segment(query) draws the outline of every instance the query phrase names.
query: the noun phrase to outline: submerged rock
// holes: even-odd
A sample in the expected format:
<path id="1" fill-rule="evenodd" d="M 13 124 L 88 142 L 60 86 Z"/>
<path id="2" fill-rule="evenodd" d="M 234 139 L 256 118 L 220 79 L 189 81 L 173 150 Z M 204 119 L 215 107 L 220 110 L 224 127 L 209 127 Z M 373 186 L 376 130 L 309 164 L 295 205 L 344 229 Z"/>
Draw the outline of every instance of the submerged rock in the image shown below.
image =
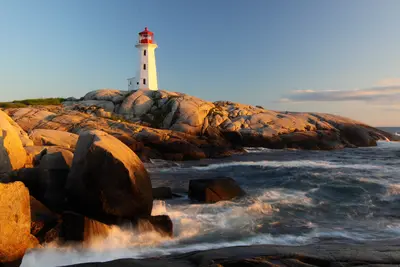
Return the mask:
<path id="1" fill-rule="evenodd" d="M 62 214 L 62 219 L 61 230 L 60 234 L 63 240 L 63 241 L 67 242 L 71 241 L 76 242 L 81 242 L 88 243 L 92 241 L 97 238 L 102 238 L 106 237 L 111 229 L 111 226 L 105 224 L 89 218 L 77 213 L 67 211 Z"/>
<path id="2" fill-rule="evenodd" d="M 66 186 L 68 202 L 73 209 L 88 217 L 102 219 L 119 217 L 126 218 L 133 218 L 150 216 L 153 200 L 151 182 L 149 176 L 142 163 L 135 153 L 120 141 L 104 132 L 95 130 L 91 131 L 83 132 L 79 137 L 71 169 L 68 177 Z"/>
<path id="3" fill-rule="evenodd" d="M 220 201 L 226 200 L 230 200 L 234 198 L 241 197 L 245 195 L 245 193 L 236 182 L 234 179 L 227 177 L 218 177 L 211 179 L 202 179 L 190 180 L 189 185 L 189 192 L 188 194 L 190 199 L 196 201 L 206 203 L 214 203 Z"/>
<path id="4" fill-rule="evenodd" d="M 172 199 L 173 197 L 172 191 L 170 187 L 157 187 L 152 189 L 153 199 L 163 200 L 168 199 Z"/>

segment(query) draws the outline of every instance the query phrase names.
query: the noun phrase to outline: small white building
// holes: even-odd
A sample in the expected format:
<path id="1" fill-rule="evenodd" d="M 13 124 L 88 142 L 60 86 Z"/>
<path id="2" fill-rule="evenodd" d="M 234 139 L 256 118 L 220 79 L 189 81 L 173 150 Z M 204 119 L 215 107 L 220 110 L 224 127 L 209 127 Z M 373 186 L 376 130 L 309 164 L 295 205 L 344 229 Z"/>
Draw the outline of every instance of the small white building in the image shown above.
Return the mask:
<path id="1" fill-rule="evenodd" d="M 139 66 L 136 77 L 130 78 L 128 80 L 128 90 L 148 89 L 151 90 L 158 90 L 157 73 L 156 69 L 155 50 L 158 46 L 154 41 L 154 33 L 148 30 L 146 26 L 145 30 L 139 33 L 138 43 L 136 44 L 136 48 L 138 48 L 139 56 Z"/>

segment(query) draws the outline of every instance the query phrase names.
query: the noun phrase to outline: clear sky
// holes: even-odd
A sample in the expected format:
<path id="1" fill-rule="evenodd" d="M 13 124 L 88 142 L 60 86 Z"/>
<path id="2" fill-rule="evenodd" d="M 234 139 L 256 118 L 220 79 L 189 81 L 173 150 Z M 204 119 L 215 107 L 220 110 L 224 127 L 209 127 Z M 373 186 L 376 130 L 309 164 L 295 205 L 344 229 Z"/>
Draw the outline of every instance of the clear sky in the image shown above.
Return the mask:
<path id="1" fill-rule="evenodd" d="M 332 1 L 310 0 L 142 0 L 0 0 L 0 101 L 28 98 L 82 96 L 88 91 L 103 88 L 127 89 L 127 78 L 136 75 L 138 55 L 134 46 L 137 39 L 137 33 L 147 26 L 154 32 L 159 47 L 156 51 L 159 85 L 161 89 L 183 92 L 213 101 L 228 100 L 263 106 L 268 109 L 283 110 L 328 112 L 347 116 L 377 126 L 400 126 L 400 0 L 338 0 Z"/>

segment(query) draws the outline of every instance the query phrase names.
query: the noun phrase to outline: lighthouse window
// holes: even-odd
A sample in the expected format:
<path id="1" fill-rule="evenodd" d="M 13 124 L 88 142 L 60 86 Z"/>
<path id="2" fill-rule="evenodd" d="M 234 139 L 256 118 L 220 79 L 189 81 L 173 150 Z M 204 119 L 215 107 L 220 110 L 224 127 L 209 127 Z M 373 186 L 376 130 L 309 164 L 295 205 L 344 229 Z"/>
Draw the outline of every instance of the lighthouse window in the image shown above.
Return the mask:
<path id="1" fill-rule="evenodd" d="M 143 85 L 146 85 L 146 79 L 143 79 Z"/>
<path id="2" fill-rule="evenodd" d="M 143 64 L 143 69 L 146 70 L 146 64 Z"/>
<path id="3" fill-rule="evenodd" d="M 146 56 L 147 52 L 147 50 L 144 50 L 144 56 Z"/>

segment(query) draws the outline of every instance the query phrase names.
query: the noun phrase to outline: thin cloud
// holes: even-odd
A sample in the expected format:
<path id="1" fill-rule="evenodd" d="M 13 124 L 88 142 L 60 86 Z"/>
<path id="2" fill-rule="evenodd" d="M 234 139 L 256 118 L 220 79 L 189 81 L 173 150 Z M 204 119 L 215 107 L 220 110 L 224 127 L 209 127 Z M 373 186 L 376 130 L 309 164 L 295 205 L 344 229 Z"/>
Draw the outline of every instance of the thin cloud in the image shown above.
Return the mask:
<path id="1" fill-rule="evenodd" d="M 400 78 L 387 78 L 382 80 L 377 83 L 377 86 L 391 86 L 400 85 Z"/>
<path id="2" fill-rule="evenodd" d="M 331 102 L 340 101 L 360 101 L 380 103 L 380 104 L 399 103 L 400 99 L 400 85 L 393 86 L 383 86 L 370 88 L 366 89 L 346 90 L 327 90 L 323 91 L 307 90 L 298 90 L 291 93 L 282 97 L 279 102 L 312 102 L 327 101 Z"/>

